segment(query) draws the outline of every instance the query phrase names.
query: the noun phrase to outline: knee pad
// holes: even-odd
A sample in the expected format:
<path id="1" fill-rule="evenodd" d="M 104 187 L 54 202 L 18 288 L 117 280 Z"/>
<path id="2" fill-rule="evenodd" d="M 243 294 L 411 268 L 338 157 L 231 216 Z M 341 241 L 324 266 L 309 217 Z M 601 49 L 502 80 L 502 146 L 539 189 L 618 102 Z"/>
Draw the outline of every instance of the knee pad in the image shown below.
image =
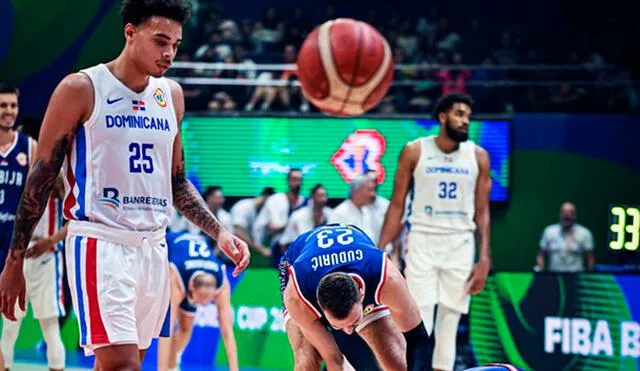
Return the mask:
<path id="1" fill-rule="evenodd" d="M 455 362 L 456 348 L 456 341 L 457 329 L 461 313 L 439 304 L 436 316 L 434 333 L 435 341 L 435 345 L 433 357 L 433 369 L 452 370 Z"/>
<path id="2" fill-rule="evenodd" d="M 58 318 L 52 316 L 51 318 L 41 319 L 40 322 L 45 341 L 47 345 L 47 353 L 48 367 L 51 369 L 63 369 L 65 365 L 65 349 L 60 334 Z"/>

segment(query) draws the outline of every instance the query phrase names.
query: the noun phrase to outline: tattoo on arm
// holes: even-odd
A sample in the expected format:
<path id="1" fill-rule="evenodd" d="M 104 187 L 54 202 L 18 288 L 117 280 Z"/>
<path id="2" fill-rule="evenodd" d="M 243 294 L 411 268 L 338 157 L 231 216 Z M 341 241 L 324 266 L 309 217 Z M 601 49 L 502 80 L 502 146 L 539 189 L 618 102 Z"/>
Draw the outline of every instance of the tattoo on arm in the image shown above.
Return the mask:
<path id="1" fill-rule="evenodd" d="M 176 209 L 185 217 L 196 225 L 203 231 L 210 236 L 215 239 L 220 231 L 221 227 L 220 223 L 209 209 L 197 190 L 185 175 L 184 162 L 184 154 L 182 154 L 178 168 L 172 176 L 172 182 L 173 202 Z"/>
<path id="2" fill-rule="evenodd" d="M 53 190 L 58 175 L 66 155 L 70 141 L 70 136 L 65 136 L 55 143 L 49 160 L 37 159 L 29 173 L 23 194 L 18 208 L 10 251 L 10 257 L 15 260 L 21 258 L 30 241 L 33 231 L 41 218 L 52 190 Z"/>

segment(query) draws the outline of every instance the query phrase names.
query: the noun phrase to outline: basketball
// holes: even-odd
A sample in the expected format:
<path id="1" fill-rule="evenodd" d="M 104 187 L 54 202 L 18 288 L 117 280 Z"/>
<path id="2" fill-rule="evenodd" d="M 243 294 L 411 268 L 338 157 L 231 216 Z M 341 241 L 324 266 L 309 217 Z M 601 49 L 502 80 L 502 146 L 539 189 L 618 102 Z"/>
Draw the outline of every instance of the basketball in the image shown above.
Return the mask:
<path id="1" fill-rule="evenodd" d="M 307 36 L 300 49 L 297 61 L 297 71 L 304 95 L 311 102 L 322 112 L 336 116 L 353 116 L 360 115 L 377 106 L 387 93 L 392 82 L 394 64 L 391 50 L 387 41 L 375 28 L 365 22 L 346 18 L 340 18 L 328 21 L 317 27 Z"/>

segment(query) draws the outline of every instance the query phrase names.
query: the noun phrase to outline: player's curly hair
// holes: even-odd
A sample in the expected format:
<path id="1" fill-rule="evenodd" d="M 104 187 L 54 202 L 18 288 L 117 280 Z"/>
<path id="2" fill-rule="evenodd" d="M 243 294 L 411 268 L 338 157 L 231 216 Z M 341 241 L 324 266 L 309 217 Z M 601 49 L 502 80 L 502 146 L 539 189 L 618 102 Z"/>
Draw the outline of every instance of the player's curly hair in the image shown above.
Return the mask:
<path id="1" fill-rule="evenodd" d="M 343 319 L 347 317 L 353 307 L 359 300 L 359 292 L 358 287 L 354 279 L 345 273 L 336 272 L 327 275 L 322 278 L 318 286 L 316 294 L 318 302 L 322 309 L 329 312 L 335 317 L 339 319 Z"/>
<path id="2" fill-rule="evenodd" d="M 130 23 L 136 26 L 145 22 L 153 16 L 158 16 L 167 18 L 183 24 L 189 19 L 191 13 L 190 4 L 185 0 L 122 0 L 121 14 L 124 25 Z"/>
<path id="3" fill-rule="evenodd" d="M 472 97 L 466 94 L 456 93 L 452 93 L 443 96 L 438 99 L 434 105 L 433 113 L 433 118 L 437 120 L 440 113 L 449 111 L 455 103 L 462 103 L 472 107 L 474 103 Z"/>

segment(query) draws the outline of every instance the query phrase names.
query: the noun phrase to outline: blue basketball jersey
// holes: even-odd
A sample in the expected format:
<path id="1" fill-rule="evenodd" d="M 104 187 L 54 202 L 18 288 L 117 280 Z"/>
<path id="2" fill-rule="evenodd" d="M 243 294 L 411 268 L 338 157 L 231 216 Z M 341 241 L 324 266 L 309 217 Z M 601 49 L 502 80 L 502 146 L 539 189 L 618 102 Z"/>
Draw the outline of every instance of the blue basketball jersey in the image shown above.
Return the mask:
<path id="1" fill-rule="evenodd" d="M 195 313 L 196 307 L 188 301 L 188 291 L 189 283 L 198 272 L 203 272 L 213 275 L 216 279 L 216 289 L 220 289 L 226 278 L 226 267 L 215 255 L 213 249 L 208 245 L 205 237 L 199 234 L 195 234 L 184 232 L 177 233 L 168 233 L 166 237 L 168 245 L 168 254 L 171 268 L 180 276 L 183 290 L 186 296 L 180 306 L 182 310 Z"/>
<path id="2" fill-rule="evenodd" d="M 377 247 L 369 237 L 357 227 L 341 224 L 331 224 L 313 230 L 302 235 L 289 247 L 286 254 L 288 259 L 292 264 L 288 271 L 298 293 L 318 318 L 322 317 L 322 311 L 317 300 L 316 291 L 321 279 L 328 274 L 335 272 L 349 273 L 364 290 L 365 294 L 363 305 L 366 315 L 386 308 L 380 301 L 380 290 L 385 280 L 387 259 L 386 253 Z"/>
<path id="3" fill-rule="evenodd" d="M 22 133 L 16 133 L 14 142 L 7 153 L 0 152 L 0 227 L 4 227 L 13 224 L 24 187 L 26 182 L 29 169 L 30 151 L 30 138 Z"/>

